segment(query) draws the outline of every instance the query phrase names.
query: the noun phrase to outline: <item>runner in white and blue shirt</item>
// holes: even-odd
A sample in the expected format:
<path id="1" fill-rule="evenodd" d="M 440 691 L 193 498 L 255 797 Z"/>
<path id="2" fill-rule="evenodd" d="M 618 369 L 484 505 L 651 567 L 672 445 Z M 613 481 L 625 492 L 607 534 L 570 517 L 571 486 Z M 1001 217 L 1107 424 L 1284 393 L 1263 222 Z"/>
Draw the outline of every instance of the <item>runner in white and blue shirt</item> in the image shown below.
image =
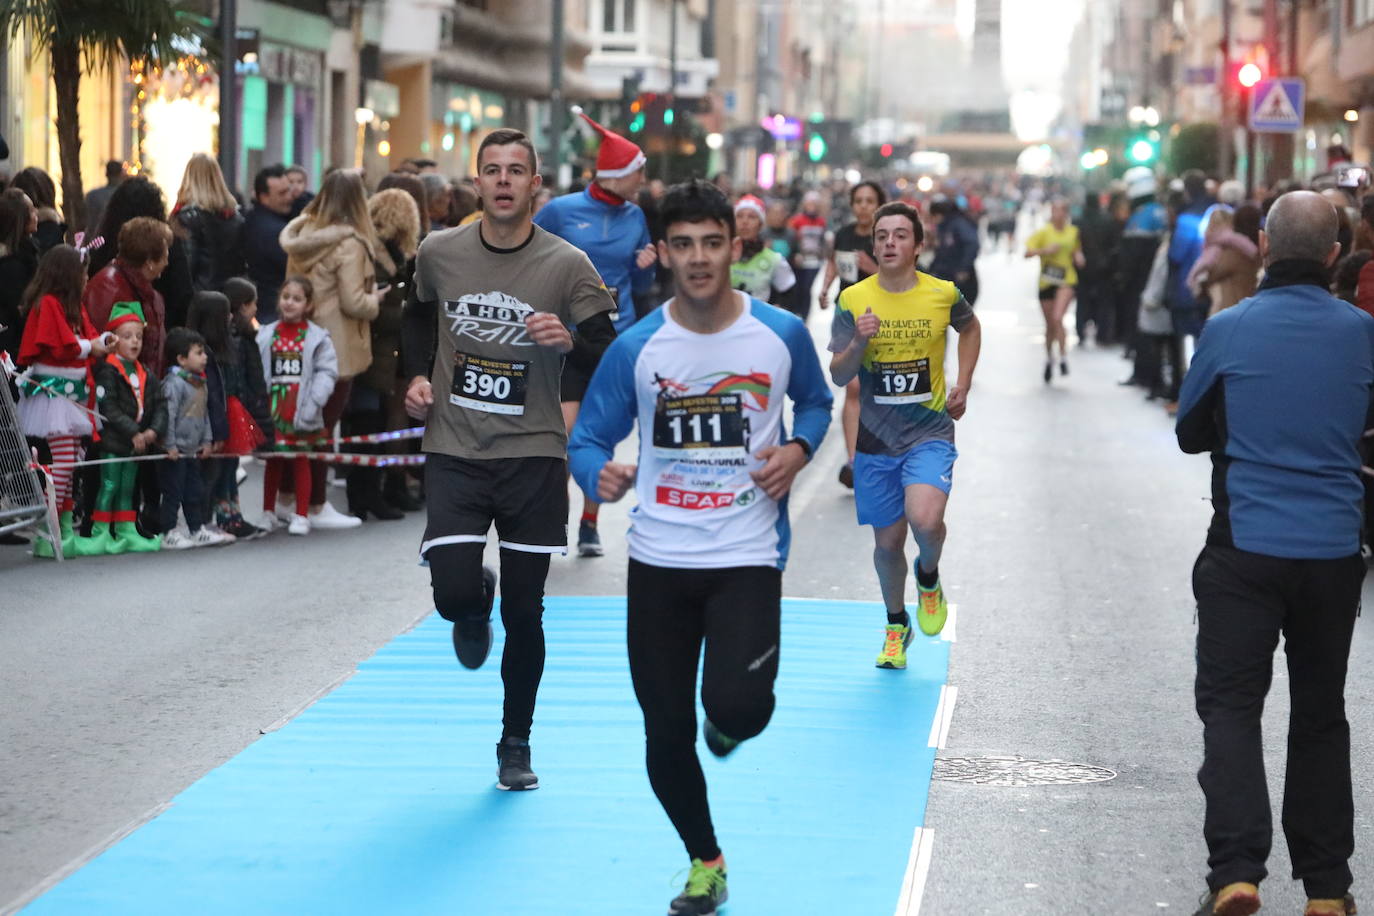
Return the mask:
<path id="1" fill-rule="evenodd" d="M 707 746 L 720 757 L 764 730 L 774 709 L 773 685 L 778 668 L 781 575 L 790 542 L 786 502 L 794 478 L 818 448 L 830 422 L 832 395 L 809 335 L 798 317 L 731 289 L 730 266 L 741 250 L 730 203 L 713 185 L 697 180 L 671 189 L 660 206 L 666 233 L 658 252 L 674 273 L 677 295 L 617 339 L 606 352 L 591 382 L 569 446 L 570 467 L 578 484 L 604 501 L 617 501 L 634 486 L 639 502 L 631 514 L 627 600 L 628 647 L 632 680 L 645 717 L 649 780 L 693 860 L 686 887 L 668 911 L 677 916 L 709 916 L 726 897 L 725 863 L 715 836 L 695 747 L 697 663 L 706 643 L 702 688 Z M 639 421 L 638 465 L 618 464 L 613 451 Z M 793 400 L 793 431 L 785 428 L 784 400 Z"/>

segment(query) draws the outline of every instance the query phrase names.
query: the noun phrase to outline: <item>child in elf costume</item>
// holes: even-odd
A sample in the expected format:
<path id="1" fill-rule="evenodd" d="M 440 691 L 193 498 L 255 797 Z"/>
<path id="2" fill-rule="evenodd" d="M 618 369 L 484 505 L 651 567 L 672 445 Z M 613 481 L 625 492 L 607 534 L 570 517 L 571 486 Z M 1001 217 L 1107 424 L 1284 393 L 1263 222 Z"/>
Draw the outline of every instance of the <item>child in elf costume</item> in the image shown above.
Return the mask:
<path id="1" fill-rule="evenodd" d="M 138 360 L 142 351 L 145 320 L 140 302 L 120 302 L 113 305 L 105 330 L 115 335 L 114 352 L 96 364 L 94 372 L 100 409 L 104 419 L 101 443 L 103 453 L 109 457 L 125 457 L 148 454 L 167 433 L 167 409 L 158 379 Z M 141 535 L 136 528 L 135 486 L 138 472 L 136 462 L 118 462 L 101 466 L 101 485 L 96 503 L 90 548 L 106 554 L 159 551 L 160 539 Z"/>
<path id="2" fill-rule="evenodd" d="M 307 278 L 295 275 L 287 277 L 279 292 L 278 307 L 279 320 L 260 328 L 256 338 L 268 387 L 275 436 L 274 451 L 291 453 L 323 450 L 327 437 L 323 422 L 323 408 L 333 392 L 338 373 L 337 354 L 327 331 L 308 320 L 312 310 L 313 286 Z M 309 503 L 312 475 L 309 458 L 298 456 L 291 459 L 294 476 L 296 508 L 287 528 L 290 535 L 307 535 L 310 531 Z M 288 461 L 285 457 L 268 459 L 264 480 L 264 527 L 276 527 L 275 508 L 279 486 Z"/>
<path id="3" fill-rule="evenodd" d="M 86 274 L 85 264 L 75 248 L 61 243 L 47 252 L 40 261 L 36 274 L 26 290 L 21 308 L 26 317 L 18 358 L 19 365 L 28 368 L 20 379 L 19 422 L 24 436 L 47 439 L 53 464 L 50 477 L 59 512 L 59 527 L 63 556 L 85 552 L 89 539 L 77 536 L 72 525 L 72 464 L 83 457 L 82 437 L 95 437 L 99 428 L 90 363 L 106 356 L 112 337 L 96 331 L 82 303 Z M 33 556 L 51 558 L 56 556 L 49 541 L 39 538 L 34 543 Z"/>

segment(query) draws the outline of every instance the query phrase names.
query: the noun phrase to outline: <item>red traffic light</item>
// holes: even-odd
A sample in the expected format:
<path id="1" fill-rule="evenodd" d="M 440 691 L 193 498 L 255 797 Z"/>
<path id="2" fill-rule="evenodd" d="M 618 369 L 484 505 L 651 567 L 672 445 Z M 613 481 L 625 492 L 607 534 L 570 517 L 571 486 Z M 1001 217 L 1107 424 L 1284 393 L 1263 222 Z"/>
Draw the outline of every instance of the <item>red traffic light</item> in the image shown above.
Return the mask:
<path id="1" fill-rule="evenodd" d="M 884 158 L 888 158 L 892 156 L 894 149 L 892 143 L 883 143 L 880 148 L 880 155 Z"/>
<path id="2" fill-rule="evenodd" d="M 1263 73 L 1259 66 L 1252 62 L 1240 66 L 1237 76 L 1239 83 L 1246 88 L 1253 88 L 1263 77 Z"/>

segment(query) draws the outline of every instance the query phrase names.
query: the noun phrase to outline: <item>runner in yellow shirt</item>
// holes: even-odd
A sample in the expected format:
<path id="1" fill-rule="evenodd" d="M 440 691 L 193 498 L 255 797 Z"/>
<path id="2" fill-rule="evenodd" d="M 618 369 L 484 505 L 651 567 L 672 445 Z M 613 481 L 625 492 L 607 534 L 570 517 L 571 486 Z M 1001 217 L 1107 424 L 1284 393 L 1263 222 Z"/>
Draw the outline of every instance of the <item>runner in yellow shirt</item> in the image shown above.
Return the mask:
<path id="1" fill-rule="evenodd" d="M 1060 349 L 1060 375 L 1068 375 L 1067 350 L 1067 334 L 1064 324 L 1065 314 L 1076 293 L 1077 269 L 1085 265 L 1078 228 L 1070 223 L 1067 202 L 1061 199 L 1052 201 L 1050 222 L 1035 232 L 1027 241 L 1026 258 L 1040 257 L 1039 299 L 1045 323 L 1046 362 L 1043 376 L 1045 383 L 1051 382 L 1053 375 L 1053 347 L 1057 341 Z"/>

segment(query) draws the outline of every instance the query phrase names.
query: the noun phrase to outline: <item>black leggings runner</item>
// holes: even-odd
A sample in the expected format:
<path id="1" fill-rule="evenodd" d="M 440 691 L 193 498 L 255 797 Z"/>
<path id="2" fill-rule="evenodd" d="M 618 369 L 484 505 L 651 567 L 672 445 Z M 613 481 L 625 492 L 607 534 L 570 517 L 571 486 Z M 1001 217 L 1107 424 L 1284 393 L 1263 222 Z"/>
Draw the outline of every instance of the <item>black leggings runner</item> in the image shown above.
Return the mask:
<path id="1" fill-rule="evenodd" d="M 537 693 L 545 664 L 545 643 L 542 621 L 544 588 L 550 564 L 550 555 L 502 548 L 500 552 L 500 577 L 499 586 L 501 618 L 506 634 L 501 670 L 505 693 L 502 737 L 529 738 Z M 484 545 L 477 543 L 435 545 L 425 553 L 430 566 L 435 605 L 441 616 L 450 621 L 485 616 L 487 606 L 482 583 L 481 569 Z"/>
<path id="2" fill-rule="evenodd" d="M 705 780 L 696 751 L 696 680 L 703 639 L 706 647 L 701 692 L 707 718 L 725 735 L 738 741 L 756 737 L 767 726 L 775 705 L 773 686 L 778 671 L 781 571 L 770 567 L 742 567 L 719 569 L 669 569 L 630 561 L 627 586 L 629 663 L 635 691 L 645 719 L 648 776 L 655 793 L 681 837 L 691 858 L 710 860 L 720 855 L 709 811 Z"/>

